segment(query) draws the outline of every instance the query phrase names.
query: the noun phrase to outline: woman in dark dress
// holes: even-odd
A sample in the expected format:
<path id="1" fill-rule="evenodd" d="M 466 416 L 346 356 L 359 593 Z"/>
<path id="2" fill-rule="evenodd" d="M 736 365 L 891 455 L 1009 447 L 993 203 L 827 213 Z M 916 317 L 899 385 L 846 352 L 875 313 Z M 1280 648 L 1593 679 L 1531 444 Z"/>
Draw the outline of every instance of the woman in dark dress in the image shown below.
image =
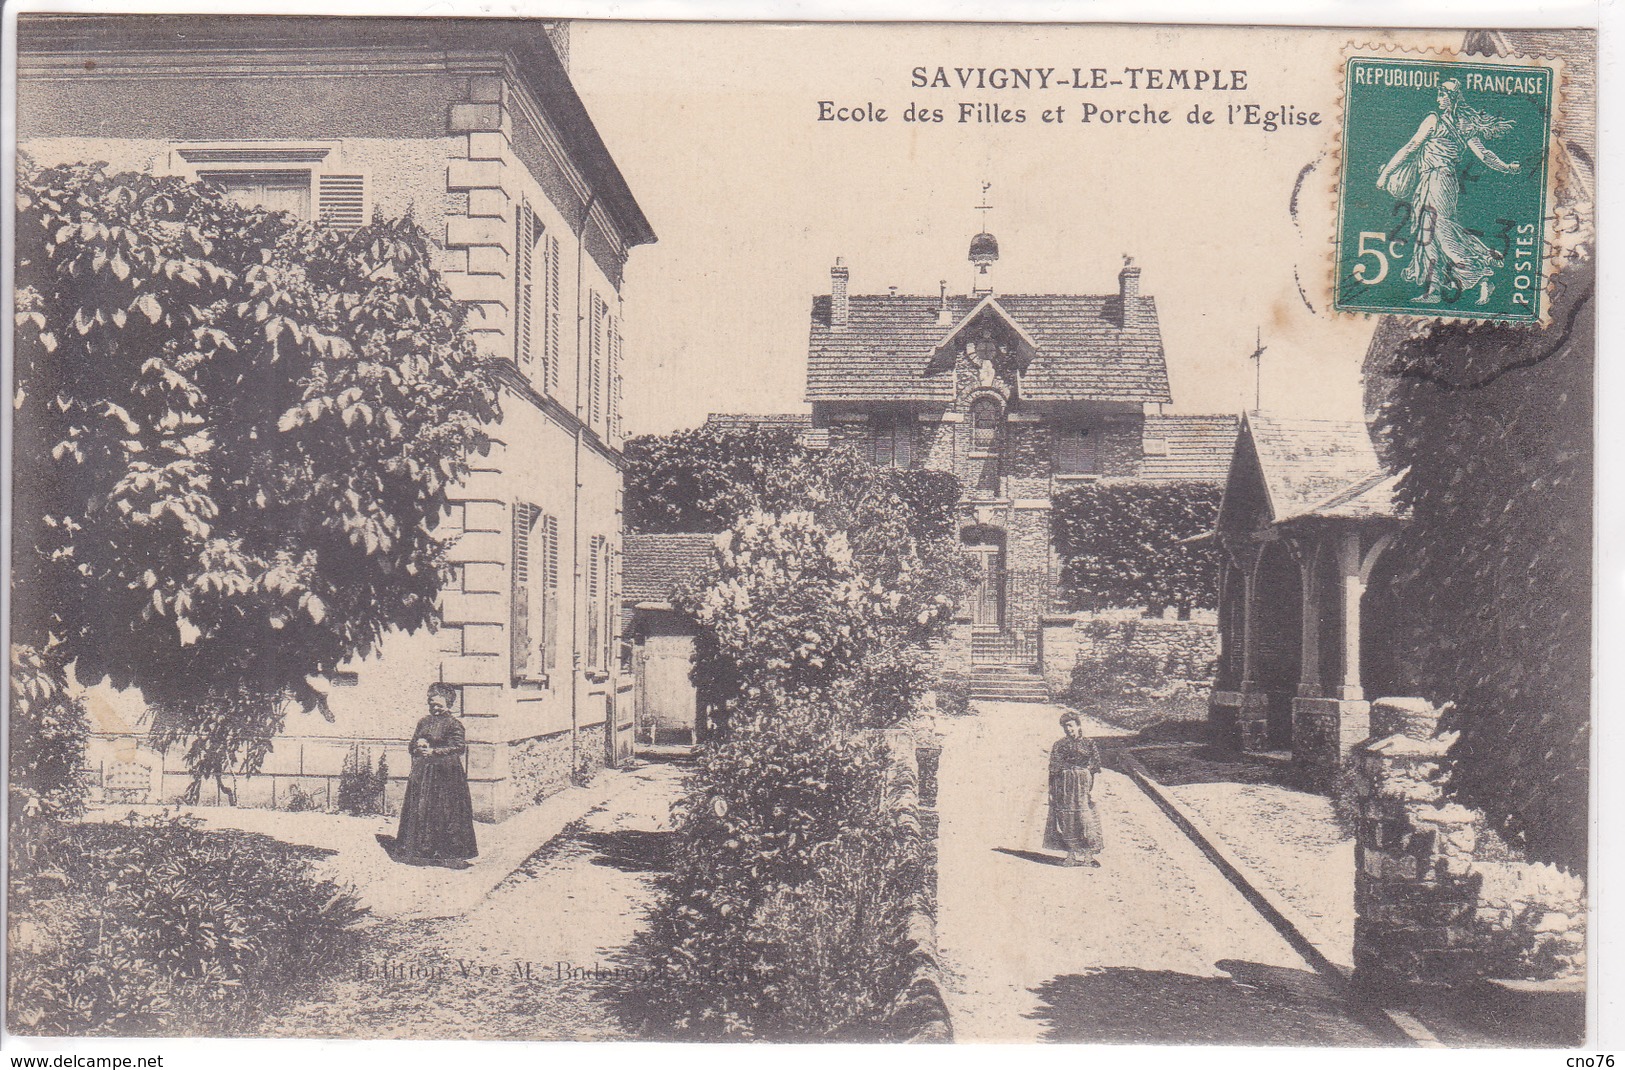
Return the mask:
<path id="1" fill-rule="evenodd" d="M 457 691 L 450 685 L 435 682 L 428 689 L 429 714 L 418 722 L 410 745 L 412 763 L 395 846 L 397 855 L 403 859 L 460 860 L 477 856 L 471 801 L 463 761 L 466 750 L 464 728 L 454 712 Z"/>
<path id="2" fill-rule="evenodd" d="M 1050 755 L 1049 788 L 1049 811 L 1044 842 L 1045 849 L 1066 851 L 1065 866 L 1100 866 L 1094 856 L 1104 845 L 1099 817 L 1091 797 L 1094 778 L 1101 768 L 1099 753 L 1094 740 L 1083 737 L 1080 718 L 1069 711 L 1060 721 L 1066 735 L 1053 746 Z"/>

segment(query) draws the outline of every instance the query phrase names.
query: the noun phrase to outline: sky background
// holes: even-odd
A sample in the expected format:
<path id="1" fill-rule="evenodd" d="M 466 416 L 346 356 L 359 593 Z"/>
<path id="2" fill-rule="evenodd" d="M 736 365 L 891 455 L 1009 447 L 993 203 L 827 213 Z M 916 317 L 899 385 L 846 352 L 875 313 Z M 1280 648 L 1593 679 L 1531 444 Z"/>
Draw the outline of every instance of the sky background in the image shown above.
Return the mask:
<path id="1" fill-rule="evenodd" d="M 1236 412 L 1253 405 L 1252 349 L 1259 331 L 1264 342 L 1263 408 L 1287 415 L 1359 417 L 1359 369 L 1373 321 L 1327 313 L 1323 297 L 1333 228 L 1339 76 L 1344 45 L 1378 35 L 1360 30 L 923 25 L 812 25 L 577 22 L 572 28 L 571 77 L 661 240 L 633 251 L 627 273 L 628 428 L 638 434 L 699 424 L 709 412 L 801 411 L 810 300 L 829 291 L 829 267 L 842 255 L 851 269 L 853 293 L 937 293 L 940 278 L 961 294 L 972 285 L 967 244 L 980 225 L 981 182 L 992 182 L 987 226 L 1002 245 L 994 286 L 1004 293 L 1110 293 L 1126 252 L 1142 267 L 1142 291 L 1157 299 L 1176 412 Z M 914 89 L 911 70 L 939 67 L 1103 67 L 1120 79 L 1126 67 L 1246 69 L 1246 91 L 1038 90 Z M 1265 129 L 1224 123 L 1228 104 L 1320 112 L 1321 124 Z M 1085 101 L 1116 109 L 1150 104 L 1171 114 L 1168 127 L 1077 122 Z M 816 122 L 819 100 L 886 106 L 893 118 L 884 124 Z M 960 101 L 1026 109 L 1025 124 L 954 123 Z M 902 121 L 910 102 L 943 108 L 950 121 L 925 126 Z M 1411 31 L 1406 42 L 1459 46 L 1461 34 Z M 1215 112 L 1214 126 L 1185 123 L 1193 105 Z M 1064 105 L 1065 123 L 1043 124 L 1041 110 Z"/>

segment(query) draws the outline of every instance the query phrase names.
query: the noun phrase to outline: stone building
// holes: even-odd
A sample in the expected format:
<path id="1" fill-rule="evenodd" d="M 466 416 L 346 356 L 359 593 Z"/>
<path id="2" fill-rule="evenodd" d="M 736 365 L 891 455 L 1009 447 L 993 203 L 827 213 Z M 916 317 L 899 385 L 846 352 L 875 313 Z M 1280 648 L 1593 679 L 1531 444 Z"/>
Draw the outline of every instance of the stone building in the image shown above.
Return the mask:
<path id="1" fill-rule="evenodd" d="M 1364 422 L 1281 418 L 1251 412 L 1242 419 L 1214 536 L 1223 549 L 1219 619 L 1221 651 L 1210 710 L 1220 740 L 1246 751 L 1291 750 L 1295 761 L 1323 774 L 1335 773 L 1352 746 L 1368 736 L 1369 699 L 1404 694 L 1402 666 L 1384 627 L 1395 586 L 1386 582 L 1384 553 L 1402 519 L 1392 497 L 1397 476 L 1383 469 Z"/>
<path id="2" fill-rule="evenodd" d="M 437 632 L 390 636 L 379 653 L 328 679 L 334 720 L 292 713 L 261 775 L 237 780 L 239 802 L 279 804 L 295 790 L 318 803 L 331 798 L 344 757 L 357 744 L 389 758 L 393 804 L 410 763 L 402 741 L 424 709 L 425 687 L 438 679 L 458 686 L 470 743 L 468 770 L 478 816 L 497 819 L 568 783 L 573 772 L 616 760 L 632 746 L 630 680 L 620 669 L 616 640 L 622 503 L 620 402 L 626 316 L 622 273 L 632 248 L 656 236 L 570 83 L 567 26 L 538 20 L 26 15 L 19 19 L 18 145 L 41 164 L 93 161 L 213 183 L 229 195 L 335 227 L 359 227 L 375 210 L 394 217 L 410 212 L 440 241 L 439 266 L 454 295 L 469 304 L 478 345 L 505 361 L 496 445 L 459 492 L 442 531 L 453 538 L 456 584 L 443 595 L 444 625 Z M 142 723 L 140 697 L 93 687 L 91 704 L 109 741 Z M 190 781 L 174 753 L 162 760 L 161 796 L 175 797 Z"/>
<path id="3" fill-rule="evenodd" d="M 953 471 L 965 486 L 960 508 L 960 538 L 979 578 L 962 608 L 959 640 L 969 642 L 978 661 L 1029 666 L 1038 660 L 1039 619 L 1053 608 L 1061 566 L 1051 536 L 1052 496 L 1080 482 L 1115 479 L 1220 479 L 1236 422 L 1229 416 L 1163 416 L 1153 412 L 1171 399 L 1156 303 L 1140 291 L 1141 268 L 1126 257 L 1115 292 L 1102 295 L 995 293 L 990 269 L 999 256 L 998 242 L 985 231 L 973 237 L 968 257 L 977 270 L 971 294 L 950 294 L 944 281 L 936 296 L 852 293 L 849 267 L 839 258 L 831 272 L 831 293 L 814 298 L 811 308 L 806 400 L 811 404 L 811 427 L 826 434 L 831 445 L 853 445 L 879 465 Z"/>

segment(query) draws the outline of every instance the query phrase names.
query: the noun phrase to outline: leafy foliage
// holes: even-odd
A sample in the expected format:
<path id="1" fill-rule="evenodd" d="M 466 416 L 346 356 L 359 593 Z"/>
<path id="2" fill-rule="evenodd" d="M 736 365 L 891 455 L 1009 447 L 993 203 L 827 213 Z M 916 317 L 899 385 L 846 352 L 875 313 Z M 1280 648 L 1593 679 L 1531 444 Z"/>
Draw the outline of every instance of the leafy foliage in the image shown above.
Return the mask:
<path id="1" fill-rule="evenodd" d="M 707 750 L 685 796 L 667 896 L 656 910 L 650 932 L 655 983 L 637 994 L 650 1010 L 680 1033 L 697 1039 L 731 1037 L 782 1039 L 864 1035 L 871 1033 L 898 987 L 898 945 L 911 896 L 921 887 L 923 866 L 918 827 L 901 821 L 885 801 L 884 756 L 873 738 L 855 738 L 841 731 L 842 716 L 828 699 L 798 699 L 767 712 L 749 709 L 726 740 Z"/>
<path id="2" fill-rule="evenodd" d="M 390 776 L 386 754 L 380 754 L 376 767 L 372 764 L 371 750 L 356 742 L 346 754 L 341 765 L 336 801 L 340 811 L 357 815 L 376 815 L 388 813 L 384 798 Z"/>
<path id="3" fill-rule="evenodd" d="M 627 514 L 645 531 L 732 529 L 731 542 L 710 574 L 680 600 L 701 626 L 696 682 L 719 723 L 726 719 L 726 707 L 747 693 L 838 686 L 879 725 L 905 717 L 929 682 L 928 642 L 940 634 L 965 583 L 965 567 L 952 533 L 961 484 L 948 472 L 878 468 L 851 450 L 807 450 L 789 430 L 722 432 L 700 430 L 635 440 L 629 447 Z"/>
<path id="4" fill-rule="evenodd" d="M 794 431 L 779 429 L 728 431 L 701 428 L 660 436 L 639 436 L 625 442 L 626 523 L 631 533 L 709 532 L 727 530 L 741 517 L 756 512 L 783 512 L 807 507 L 806 492 L 815 455 L 800 443 Z"/>
<path id="5" fill-rule="evenodd" d="M 1196 482 L 1158 484 L 1098 482 L 1070 488 L 1055 497 L 1053 517 L 1055 546 L 1063 562 L 1062 586 L 1075 608 L 1179 607 L 1182 617 L 1194 608 L 1215 608 L 1218 594 L 1218 551 L 1209 546 L 1184 544 L 1180 541 L 1211 530 L 1216 519 L 1221 490 L 1213 485 Z"/>
<path id="6" fill-rule="evenodd" d="M 82 813 L 88 788 L 84 770 L 89 724 L 84 704 L 63 687 L 64 669 L 31 647 L 13 643 L 10 654 L 11 717 L 9 722 L 11 774 L 7 783 L 12 817 L 69 817 Z"/>
<path id="7" fill-rule="evenodd" d="M 348 890 L 310 875 L 308 860 L 295 848 L 252 834 L 202 832 L 186 819 L 132 816 L 123 823 L 103 824 L 36 823 L 13 848 L 9 997 L 13 1027 L 29 1033 L 65 1035 L 149 1033 L 182 1025 L 217 1033 L 236 1015 L 340 965 L 356 946 L 355 926 L 366 914 Z"/>
<path id="8" fill-rule="evenodd" d="M 1397 629 L 1422 695 L 1455 704 L 1443 727 L 1461 732 L 1453 748 L 1448 789 L 1457 799 L 1484 812 L 1494 828 L 1532 859 L 1584 871 L 1587 862 L 1591 653 L 1592 377 L 1592 266 L 1584 260 L 1564 270 L 1553 305 L 1555 327 L 1542 331 L 1502 325 L 1435 324 L 1399 342 L 1389 359 L 1387 401 L 1379 419 L 1394 468 L 1404 471 L 1396 495 L 1412 518 L 1385 557 L 1396 563 Z"/>
<path id="9" fill-rule="evenodd" d="M 342 233 L 230 202 L 208 187 L 148 174 L 108 174 L 103 164 L 38 169 L 24 162 L 19 180 L 16 220 L 15 492 L 14 637 L 89 680 L 140 688 L 158 714 L 156 743 L 190 740 L 187 761 L 199 778 L 257 766 L 290 701 L 320 709 L 323 699 L 306 678 L 373 649 L 387 630 L 432 624 L 445 561 L 433 530 L 497 408 L 493 381 L 463 327 L 464 313 L 431 267 L 431 239 L 410 217 Z"/>

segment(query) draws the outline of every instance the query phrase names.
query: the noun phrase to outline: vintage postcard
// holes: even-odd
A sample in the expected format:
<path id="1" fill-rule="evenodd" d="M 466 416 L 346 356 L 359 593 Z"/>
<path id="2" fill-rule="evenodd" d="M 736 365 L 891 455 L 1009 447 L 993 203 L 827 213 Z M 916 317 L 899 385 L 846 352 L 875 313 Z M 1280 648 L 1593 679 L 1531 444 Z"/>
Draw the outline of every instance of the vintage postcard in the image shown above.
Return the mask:
<path id="1" fill-rule="evenodd" d="M 15 13 L 15 206 L 10 253 L 9 745 L 5 1029 L 30 1050 L 83 1037 L 1022 1043 L 1517 1048 L 1594 1043 L 1591 778 L 1597 32 L 1587 29 L 635 21 L 457 16 L 50 12 Z"/>

